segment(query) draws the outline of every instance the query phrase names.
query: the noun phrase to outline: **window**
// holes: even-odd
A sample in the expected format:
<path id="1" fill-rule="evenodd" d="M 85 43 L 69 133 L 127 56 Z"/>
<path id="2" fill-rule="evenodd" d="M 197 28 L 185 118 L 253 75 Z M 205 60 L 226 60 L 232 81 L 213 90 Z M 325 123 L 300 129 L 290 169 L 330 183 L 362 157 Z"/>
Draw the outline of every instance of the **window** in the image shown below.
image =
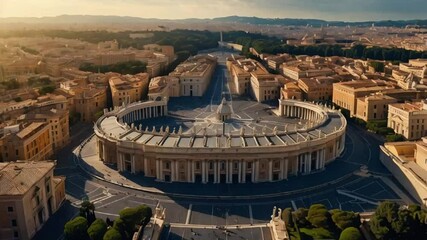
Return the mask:
<path id="1" fill-rule="evenodd" d="M 378 106 L 374 105 L 374 109 L 378 108 L 376 107 Z"/>
<path id="2" fill-rule="evenodd" d="M 12 219 L 11 222 L 12 226 L 15 227 L 17 226 L 17 222 L 16 219 Z"/>
<path id="3" fill-rule="evenodd" d="M 14 238 L 18 238 L 19 236 L 18 231 L 14 231 Z"/>
<path id="4" fill-rule="evenodd" d="M 13 212 L 14 210 L 14 208 L 9 206 L 8 209 L 7 207 L 8 212 Z"/>
<path id="5" fill-rule="evenodd" d="M 252 168 L 252 162 L 248 162 L 247 164 L 247 168 L 250 169 Z"/>

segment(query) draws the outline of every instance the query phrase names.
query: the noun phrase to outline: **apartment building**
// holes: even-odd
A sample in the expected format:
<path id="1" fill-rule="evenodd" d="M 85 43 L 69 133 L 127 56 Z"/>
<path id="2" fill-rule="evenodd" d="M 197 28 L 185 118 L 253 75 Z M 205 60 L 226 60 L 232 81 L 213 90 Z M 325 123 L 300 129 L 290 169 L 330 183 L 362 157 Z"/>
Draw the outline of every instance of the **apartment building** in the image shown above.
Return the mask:
<path id="1" fill-rule="evenodd" d="M 192 57 L 177 66 L 174 71 L 169 74 L 169 76 L 179 78 L 180 82 L 180 96 L 203 96 L 210 82 L 216 67 L 217 63 L 217 58 L 209 55 L 198 55 L 193 57 Z"/>
<path id="2" fill-rule="evenodd" d="M 367 122 L 374 120 L 385 120 L 388 116 L 388 105 L 397 102 L 398 100 L 392 97 L 379 93 L 368 96 L 357 98 L 357 106 L 356 117 L 363 120 Z"/>
<path id="3" fill-rule="evenodd" d="M 163 98 L 169 99 L 169 97 L 179 97 L 180 95 L 180 88 L 179 79 L 175 77 L 167 76 L 160 76 L 162 77 L 157 77 L 150 80 L 148 94 L 148 99 L 151 101 L 157 101 L 165 99 Z"/>
<path id="4" fill-rule="evenodd" d="M 260 102 L 279 98 L 280 94 L 280 81 L 278 75 L 271 74 L 258 62 L 252 59 L 244 59 L 233 56 L 227 60 L 227 66 L 229 69 L 233 84 L 233 88 L 235 92 L 240 95 L 248 94 L 252 96 L 256 101 Z"/>
<path id="5" fill-rule="evenodd" d="M 387 126 L 393 129 L 397 133 L 403 135 L 406 139 L 410 140 L 414 140 L 419 139 L 427 135 L 427 103 L 424 99 L 424 101 L 409 103 L 397 103 L 389 105 Z"/>
<path id="6" fill-rule="evenodd" d="M 90 87 L 83 88 L 76 93 L 73 98 L 73 105 L 76 113 L 80 114 L 80 120 L 84 122 L 92 122 L 97 120 L 95 114 L 103 110 L 107 105 L 107 90 L 105 87 L 97 88 L 92 86 L 88 86 Z"/>
<path id="7" fill-rule="evenodd" d="M 357 81 L 342 82 L 333 84 L 333 95 L 332 99 L 335 104 L 350 111 L 351 116 L 355 116 L 357 112 L 357 98 L 361 97 L 368 96 L 373 93 L 379 92 L 397 88 L 393 84 L 382 80 L 355 80 Z"/>
<path id="8" fill-rule="evenodd" d="M 0 130 L 0 162 L 7 162 L 20 160 L 31 161 L 39 161 L 49 159 L 53 153 L 50 131 L 50 127 L 49 123 L 37 122 L 33 122 L 31 123 L 19 124 L 6 127 Z"/>
<path id="9" fill-rule="evenodd" d="M 334 78 L 330 77 L 317 77 L 313 78 L 300 78 L 298 81 L 298 86 L 300 87 L 304 94 L 304 99 L 310 101 L 329 100 L 333 99 L 332 98 L 333 89 L 332 84 L 337 81 Z"/>
<path id="10" fill-rule="evenodd" d="M 0 163 L 0 239 L 13 239 L 28 240 L 33 238 L 37 231 L 41 229 L 44 224 L 60 207 L 65 198 L 65 177 L 59 177 L 52 175 L 56 162 L 52 161 L 24 162 L 19 162 Z"/>
<path id="11" fill-rule="evenodd" d="M 109 79 L 109 83 L 111 91 L 113 106 L 121 106 L 122 104 L 126 104 L 142 100 L 144 98 L 146 98 L 148 89 L 149 79 L 149 75 L 146 73 L 140 73 L 135 75 L 122 75 L 116 74 L 118 75 L 113 76 Z"/>
<path id="12" fill-rule="evenodd" d="M 44 122 L 49 123 L 50 135 L 52 144 L 52 148 L 54 152 L 58 151 L 66 145 L 69 141 L 70 136 L 69 129 L 69 110 L 60 110 L 54 109 L 46 110 L 36 109 L 21 116 L 16 120 L 19 122 Z"/>
<path id="13" fill-rule="evenodd" d="M 297 82 L 292 81 L 292 82 L 285 83 L 281 89 L 281 94 L 280 98 L 283 99 L 287 99 L 302 100 L 303 98 L 303 93 L 301 89 L 298 86 Z"/>

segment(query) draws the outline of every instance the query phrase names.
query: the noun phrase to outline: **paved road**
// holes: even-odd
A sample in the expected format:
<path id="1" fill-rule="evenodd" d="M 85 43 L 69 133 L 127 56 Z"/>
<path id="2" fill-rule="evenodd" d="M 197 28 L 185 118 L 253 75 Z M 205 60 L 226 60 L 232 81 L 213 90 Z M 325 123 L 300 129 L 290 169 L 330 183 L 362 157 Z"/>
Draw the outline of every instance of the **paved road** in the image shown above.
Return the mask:
<path id="1" fill-rule="evenodd" d="M 72 128 L 72 139 L 69 145 L 57 154 L 58 164 L 55 173 L 67 175 L 66 190 L 68 202 L 49 220 L 40 232 L 36 235 L 35 239 L 62 239 L 62 231 L 64 224 L 78 212 L 78 207 L 82 200 L 86 198 L 95 203 L 97 217 L 114 219 L 122 208 L 145 204 L 153 208 L 158 202 L 167 209 L 166 213 L 167 221 L 171 225 L 164 232 L 163 239 L 269 239 L 269 232 L 264 224 L 269 221 L 270 216 L 273 206 L 296 209 L 302 207 L 307 207 L 314 203 L 323 203 L 329 208 L 337 208 L 356 211 L 372 211 L 375 207 L 375 202 L 384 199 L 402 200 L 391 188 L 380 179 L 372 176 L 358 175 L 352 174 L 362 166 L 366 166 L 375 175 L 388 176 L 389 172 L 381 165 L 378 159 L 381 140 L 349 122 L 346 140 L 346 149 L 342 156 L 334 162 L 327 166 L 325 171 L 311 175 L 295 177 L 288 180 L 276 183 L 244 184 L 206 184 L 162 183 L 146 181 L 142 184 L 152 184 L 165 191 L 172 192 L 189 193 L 201 197 L 180 197 L 148 193 L 130 189 L 93 178 L 77 168 L 74 158 L 73 149 L 77 146 L 92 133 L 92 126 L 82 124 Z M 188 99 L 184 98 L 177 100 L 195 107 L 208 109 L 212 106 L 219 104 L 221 99 L 220 95 L 214 93 L 222 92 L 226 86 L 224 66 L 219 66 L 215 74 L 215 79 L 209 88 L 207 97 Z M 303 189 L 321 183 L 327 183 L 318 189 L 279 196 L 266 196 L 262 198 L 226 199 L 218 197 L 206 200 L 203 195 L 240 195 L 277 193 Z M 223 226 L 230 231 L 219 230 L 216 226 Z M 333 181 L 344 176 L 341 181 Z M 346 195 L 340 194 L 345 191 Z"/>

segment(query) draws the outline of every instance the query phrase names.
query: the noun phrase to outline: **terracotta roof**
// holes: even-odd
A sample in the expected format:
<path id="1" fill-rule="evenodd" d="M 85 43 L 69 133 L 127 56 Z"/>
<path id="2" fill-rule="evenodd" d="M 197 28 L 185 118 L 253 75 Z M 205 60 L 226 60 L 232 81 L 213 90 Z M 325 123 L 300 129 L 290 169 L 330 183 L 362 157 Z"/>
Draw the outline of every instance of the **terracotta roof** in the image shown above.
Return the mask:
<path id="1" fill-rule="evenodd" d="M 39 162 L 18 162 L 0 163 L 0 195 L 22 195 L 26 193 L 37 182 L 45 175 L 54 168 L 56 162 L 50 161 L 41 161 Z"/>

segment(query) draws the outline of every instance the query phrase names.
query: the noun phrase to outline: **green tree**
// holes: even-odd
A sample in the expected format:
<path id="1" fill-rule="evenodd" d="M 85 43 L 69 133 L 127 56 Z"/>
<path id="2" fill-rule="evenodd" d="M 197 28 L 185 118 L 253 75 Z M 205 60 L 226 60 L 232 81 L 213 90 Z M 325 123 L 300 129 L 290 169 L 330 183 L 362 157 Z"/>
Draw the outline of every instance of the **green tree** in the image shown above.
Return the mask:
<path id="1" fill-rule="evenodd" d="M 95 221 L 96 218 L 95 213 L 95 205 L 91 202 L 87 200 L 85 200 L 81 203 L 80 212 L 80 216 L 85 217 L 90 225 L 91 224 Z"/>
<path id="2" fill-rule="evenodd" d="M 299 228 L 306 227 L 306 226 L 310 226 L 310 224 L 307 219 L 308 214 L 308 210 L 305 208 L 298 208 L 297 210 L 293 212 L 293 216 Z"/>
<path id="3" fill-rule="evenodd" d="M 114 221 L 113 228 L 117 230 L 121 235 L 122 236 L 125 238 L 127 238 L 127 236 L 128 236 L 126 223 L 119 217 L 120 218 L 118 218 Z"/>
<path id="4" fill-rule="evenodd" d="M 64 229 L 65 239 L 70 240 L 82 240 L 87 238 L 87 234 L 88 222 L 85 217 L 80 217 L 80 216 L 71 220 L 65 224 Z"/>
<path id="5" fill-rule="evenodd" d="M 362 240 L 364 239 L 359 229 L 354 227 L 349 227 L 345 229 L 344 229 L 341 233 L 339 240 Z"/>
<path id="6" fill-rule="evenodd" d="M 108 228 L 108 232 L 107 230 L 104 236 L 103 239 L 104 240 L 121 240 L 123 239 L 122 236 L 118 230 L 114 228 L 110 228 L 109 230 Z"/>
<path id="7" fill-rule="evenodd" d="M 137 208 L 125 208 L 119 212 L 120 219 L 122 219 L 126 227 L 126 231 L 129 233 L 133 232 L 135 230 L 136 224 L 138 224 L 140 221 L 140 213 Z"/>
<path id="8" fill-rule="evenodd" d="M 90 226 L 87 231 L 88 234 L 91 240 L 102 240 L 105 233 L 106 233 L 107 229 L 107 225 L 105 221 L 101 219 L 96 219 Z"/>
<path id="9" fill-rule="evenodd" d="M 289 227 L 293 228 L 294 226 L 294 224 L 292 216 L 292 210 L 291 208 L 287 208 L 283 210 L 282 214 L 282 218 L 285 222 L 285 224 Z"/>
<path id="10" fill-rule="evenodd" d="M 55 92 L 53 91 L 57 88 L 55 86 L 51 85 L 46 85 L 48 86 L 44 86 L 39 89 L 39 94 L 44 95 L 48 94 L 46 93 L 50 93 Z"/>
<path id="11" fill-rule="evenodd" d="M 150 222 L 152 215 L 152 209 L 148 206 L 144 204 L 137 207 L 136 208 L 139 214 L 139 218 L 137 222 L 137 224 L 139 224 L 143 226 L 144 227 Z"/>
<path id="12" fill-rule="evenodd" d="M 315 227 L 328 229 L 331 225 L 331 215 L 323 204 L 314 204 L 310 206 L 308 213 L 307 219 L 311 224 L 315 226 Z"/>
<path id="13" fill-rule="evenodd" d="M 399 205 L 393 202 L 385 201 L 380 204 L 377 208 L 374 214 L 371 218 L 369 223 L 372 233 L 379 239 L 396 239 L 397 235 L 393 228 L 392 229 L 391 223 L 398 220 L 399 216 L 398 214 L 399 210 Z"/>
<path id="14" fill-rule="evenodd" d="M 337 210 L 332 212 L 332 219 L 336 226 L 342 230 L 343 230 L 350 227 L 354 227 L 358 228 L 361 224 L 360 219 L 360 215 L 356 213 L 348 211 Z"/>

